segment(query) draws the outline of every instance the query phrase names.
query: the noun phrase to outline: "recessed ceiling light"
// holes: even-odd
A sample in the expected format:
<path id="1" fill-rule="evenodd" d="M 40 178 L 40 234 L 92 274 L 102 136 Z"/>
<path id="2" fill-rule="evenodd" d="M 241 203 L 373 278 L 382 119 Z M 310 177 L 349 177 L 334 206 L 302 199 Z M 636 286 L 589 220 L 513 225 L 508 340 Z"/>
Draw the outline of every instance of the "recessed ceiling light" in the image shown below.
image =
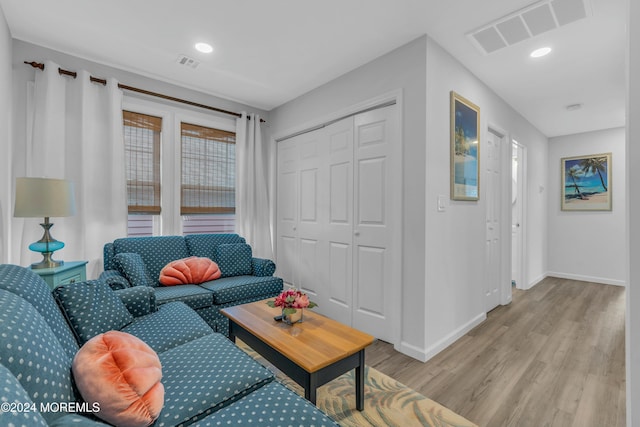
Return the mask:
<path id="1" fill-rule="evenodd" d="M 542 47 L 544 48 L 540 48 L 533 51 L 530 55 L 533 58 L 537 58 L 542 57 L 550 53 L 552 49 L 549 47 Z"/>
<path id="2" fill-rule="evenodd" d="M 209 44 L 208 43 L 200 42 L 201 43 L 196 43 L 195 46 L 196 50 L 203 53 L 210 53 L 213 51 L 213 47 Z"/>

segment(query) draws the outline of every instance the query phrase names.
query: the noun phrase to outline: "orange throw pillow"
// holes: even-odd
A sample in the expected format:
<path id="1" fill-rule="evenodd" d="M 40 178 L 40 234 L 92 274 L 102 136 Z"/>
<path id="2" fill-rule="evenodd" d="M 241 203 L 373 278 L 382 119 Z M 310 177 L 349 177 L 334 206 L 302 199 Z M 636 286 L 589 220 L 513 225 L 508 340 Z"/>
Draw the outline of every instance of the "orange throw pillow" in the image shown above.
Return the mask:
<path id="1" fill-rule="evenodd" d="M 221 272 L 217 264 L 210 259 L 205 257 L 190 257 L 170 262 L 160 272 L 159 282 L 166 286 L 170 286 L 184 284 L 198 284 L 217 279 L 221 276 Z"/>
<path id="2" fill-rule="evenodd" d="M 158 355 L 145 343 L 135 336 L 119 331 L 109 331 L 92 338 L 81 347 L 72 362 L 72 371 L 79 391 L 85 401 L 90 405 L 99 404 L 99 410 L 94 415 L 111 424 L 124 427 L 142 427 L 149 426 L 157 419 L 164 404 L 164 388 L 161 382 L 162 370 Z"/>

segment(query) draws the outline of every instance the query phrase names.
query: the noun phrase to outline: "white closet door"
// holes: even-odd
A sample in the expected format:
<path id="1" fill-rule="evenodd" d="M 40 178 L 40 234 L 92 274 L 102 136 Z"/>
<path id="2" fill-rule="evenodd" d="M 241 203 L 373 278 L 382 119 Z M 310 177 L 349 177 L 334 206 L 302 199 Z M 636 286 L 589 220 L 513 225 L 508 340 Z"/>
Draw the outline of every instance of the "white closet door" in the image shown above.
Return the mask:
<path id="1" fill-rule="evenodd" d="M 398 186 L 400 169 L 394 156 L 394 144 L 399 144 L 395 137 L 395 106 L 375 110 L 355 116 L 354 185 L 354 246 L 353 287 L 354 299 L 353 326 L 374 335 L 383 340 L 395 342 L 394 323 L 392 309 L 400 292 L 399 279 L 399 246 L 396 248 L 397 236 L 402 232 L 395 214 L 401 210 L 400 186 Z"/>
<path id="2" fill-rule="evenodd" d="M 347 118 L 321 129 L 297 136 L 278 143 L 278 225 L 277 272 L 286 282 L 307 292 L 318 305 L 317 311 L 343 323 L 357 328 L 389 342 L 397 343 L 393 307 L 399 307 L 400 281 L 400 240 L 399 213 L 401 209 L 401 189 L 400 185 L 401 153 L 395 127 L 395 105 Z"/>
<path id="3" fill-rule="evenodd" d="M 324 182 L 328 190 L 328 221 L 326 232 L 328 255 L 328 279 L 326 285 L 326 298 L 323 302 L 323 313 L 332 318 L 348 325 L 352 325 L 352 311 L 353 289 L 352 285 L 353 265 L 353 136 L 353 116 L 325 127 L 328 149 L 328 181 Z"/>
<path id="4" fill-rule="evenodd" d="M 297 264 L 298 244 L 297 240 L 298 208 L 298 179 L 299 173 L 297 140 L 293 138 L 278 144 L 277 207 L 277 254 L 276 259 L 277 273 L 287 284 L 297 285 L 297 279 L 295 269 Z"/>
<path id="5" fill-rule="evenodd" d="M 309 294 L 312 300 L 322 292 L 322 288 L 328 279 L 325 275 L 326 258 L 323 241 L 323 231 L 327 216 L 324 199 L 326 191 L 324 187 L 326 166 L 326 145 L 324 132 L 320 130 L 301 135 L 296 138 L 297 142 L 299 159 L 298 163 L 299 171 L 298 184 L 299 192 L 298 251 L 298 261 L 295 267 L 298 272 L 296 286 Z"/>

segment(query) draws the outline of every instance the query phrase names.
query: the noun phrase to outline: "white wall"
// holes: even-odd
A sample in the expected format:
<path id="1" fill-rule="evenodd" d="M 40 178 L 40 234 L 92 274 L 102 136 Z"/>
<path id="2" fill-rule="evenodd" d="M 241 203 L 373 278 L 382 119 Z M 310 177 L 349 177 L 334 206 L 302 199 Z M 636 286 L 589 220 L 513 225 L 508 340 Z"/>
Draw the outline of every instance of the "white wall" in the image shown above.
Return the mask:
<path id="1" fill-rule="evenodd" d="M 626 280 L 626 257 L 620 256 L 626 241 L 626 195 L 625 128 L 619 128 L 552 138 L 549 144 L 549 212 L 548 275 L 552 276 L 617 285 L 624 285 Z M 561 211 L 561 158 L 574 156 L 605 153 L 612 153 L 610 187 L 612 194 L 612 211 Z"/>
<path id="2" fill-rule="evenodd" d="M 627 48 L 627 90 L 626 144 L 627 216 L 626 220 L 628 237 L 627 243 L 628 265 L 628 275 L 626 293 L 626 397 L 627 426 L 632 427 L 640 426 L 640 246 L 640 192 L 640 175 L 633 166 L 637 168 L 640 163 L 640 27 L 640 2 L 631 0 L 627 3 L 629 8 L 628 19 L 628 30 L 629 44 Z"/>
<path id="3" fill-rule="evenodd" d="M 425 252 L 424 231 L 425 142 L 426 46 L 426 37 L 422 37 L 271 111 L 272 134 L 276 135 L 391 91 L 401 89 L 403 96 L 402 112 L 403 116 L 403 203 L 402 234 L 403 238 L 402 257 L 402 284 L 403 288 L 402 305 L 402 341 L 416 348 L 423 348 L 425 344 L 423 327 L 425 320 L 424 293 L 424 256 Z"/>
<path id="4" fill-rule="evenodd" d="M 12 108 L 11 97 L 7 95 L 12 93 L 12 69 L 11 65 L 12 51 L 12 45 L 10 33 L 3 11 L 0 6 L 0 94 L 4 94 L 0 98 L 0 150 L 3 154 L 0 158 L 0 263 L 8 262 L 10 231 L 10 219 L 13 214 L 12 210 L 13 202 L 11 198 L 12 191 L 10 175 L 11 153 L 11 117 Z"/>
<path id="5" fill-rule="evenodd" d="M 487 153 L 483 149 L 486 143 L 487 129 L 491 126 L 507 133 L 507 141 L 514 139 L 527 147 L 528 163 L 528 204 L 527 221 L 524 226 L 528 244 L 525 269 L 527 285 L 531 286 L 543 277 L 546 271 L 547 202 L 545 191 L 539 192 L 539 186 L 547 187 L 547 138 L 542 134 L 430 38 L 427 53 L 427 78 L 426 227 L 425 280 L 426 294 L 425 305 L 427 309 L 425 329 L 427 345 L 423 350 L 428 358 L 440 351 L 484 318 L 484 302 L 486 187 L 483 183 L 482 165 Z M 481 132 L 480 139 L 480 200 L 476 202 L 462 201 L 449 201 L 445 211 L 437 212 L 437 199 L 439 195 L 449 196 L 450 176 L 449 93 L 453 90 L 480 107 Z M 511 207 L 510 203 L 511 175 L 511 144 L 507 142 L 503 168 L 506 178 L 502 193 L 505 204 L 503 210 L 503 239 L 510 249 Z M 510 290 L 510 250 L 503 252 L 502 275 L 503 284 Z"/>

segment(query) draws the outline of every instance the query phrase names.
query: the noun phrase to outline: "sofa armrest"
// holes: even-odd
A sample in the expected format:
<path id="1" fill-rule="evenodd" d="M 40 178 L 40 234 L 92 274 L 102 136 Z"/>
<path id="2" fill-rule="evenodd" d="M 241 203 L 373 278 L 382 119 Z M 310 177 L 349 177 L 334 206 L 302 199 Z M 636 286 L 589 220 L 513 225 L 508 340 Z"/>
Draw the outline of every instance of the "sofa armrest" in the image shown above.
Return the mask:
<path id="1" fill-rule="evenodd" d="M 125 305 L 128 310 L 134 317 L 138 317 L 149 314 L 156 311 L 157 309 L 155 294 L 152 288 L 146 287 L 132 287 L 130 288 L 122 289 L 114 291 Z"/>
<path id="2" fill-rule="evenodd" d="M 272 276 L 276 269 L 276 265 L 272 260 L 260 258 L 255 258 L 255 256 L 252 260 L 252 266 L 253 276 L 259 277 L 263 277 Z"/>
<path id="3" fill-rule="evenodd" d="M 116 270 L 106 270 L 99 275 L 99 280 L 108 284 L 112 290 L 116 290 L 130 288 L 131 286 L 130 282 Z"/>

